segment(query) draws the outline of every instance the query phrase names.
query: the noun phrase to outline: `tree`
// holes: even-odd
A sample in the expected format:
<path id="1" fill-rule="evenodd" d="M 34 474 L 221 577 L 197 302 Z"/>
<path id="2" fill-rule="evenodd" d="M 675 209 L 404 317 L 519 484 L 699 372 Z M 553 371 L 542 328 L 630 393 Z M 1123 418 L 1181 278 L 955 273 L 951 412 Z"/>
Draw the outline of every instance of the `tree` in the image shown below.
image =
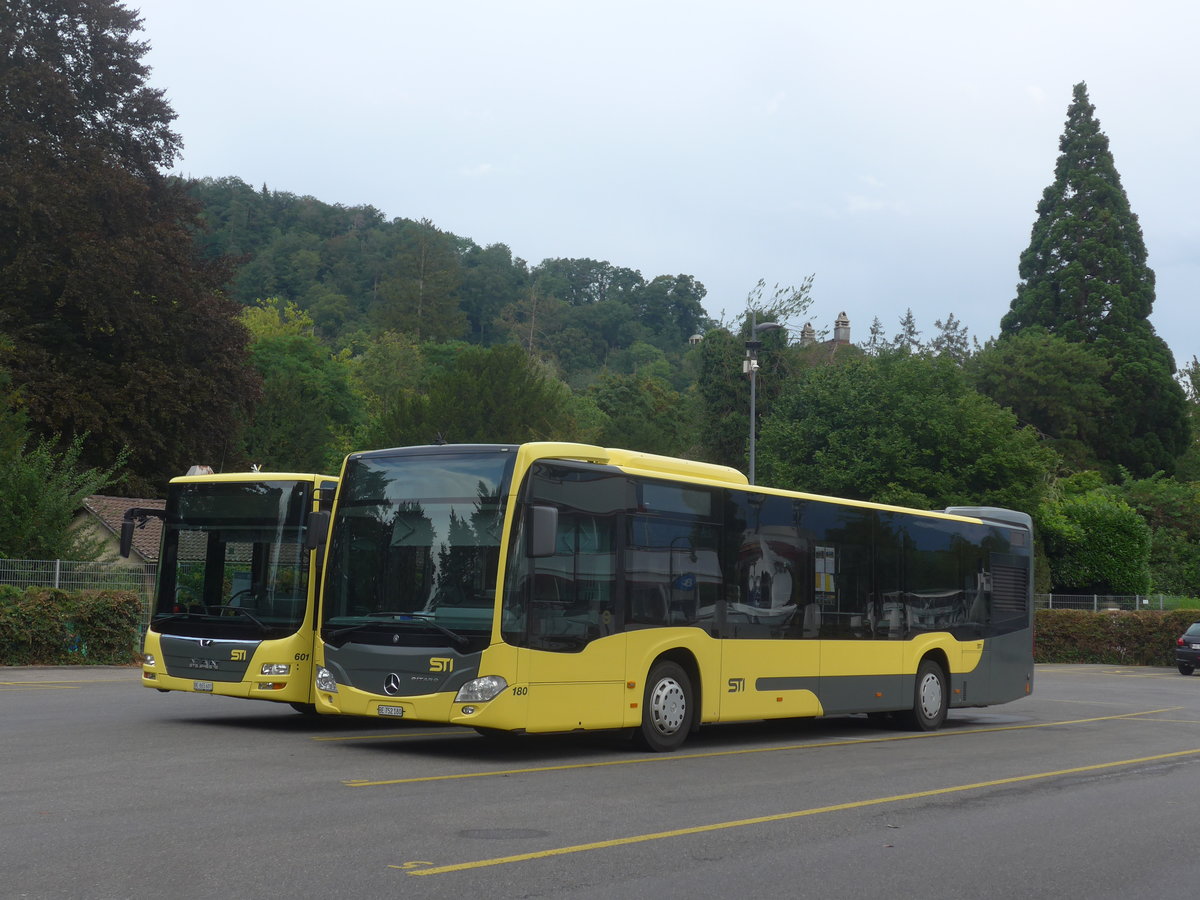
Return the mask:
<path id="1" fill-rule="evenodd" d="M 1124 502 L 1096 489 L 1083 493 L 1064 496 L 1046 505 L 1038 516 L 1039 530 L 1050 562 L 1052 590 L 1088 593 L 1117 594 L 1142 594 L 1148 592 L 1151 586 L 1150 565 L 1151 539 L 1150 529 L 1137 511 Z"/>
<path id="2" fill-rule="evenodd" d="M 892 338 L 891 347 L 915 353 L 922 349 L 920 338 L 921 332 L 917 329 L 916 320 L 910 307 L 900 321 L 900 331 Z"/>
<path id="3" fill-rule="evenodd" d="M 1002 406 L 1013 410 L 1021 424 L 1033 426 L 1055 449 L 1070 468 L 1077 470 L 1095 469 L 1100 465 L 1096 450 L 1102 439 L 1101 433 L 1111 417 L 1112 397 L 1104 386 L 1113 364 L 1092 344 L 1071 342 L 1038 326 L 989 342 L 967 364 L 966 371 L 975 388 Z"/>
<path id="4" fill-rule="evenodd" d="M 403 225 L 397 254 L 392 261 L 392 273 L 380 286 L 380 302 L 375 312 L 379 322 L 386 329 L 413 333 L 420 340 L 444 340 L 458 338 L 467 333 L 467 318 L 460 308 L 457 294 L 461 281 L 460 266 L 454 237 L 439 230 L 428 219 Z"/>
<path id="5" fill-rule="evenodd" d="M 589 391 L 599 409 L 607 415 L 607 421 L 599 439 L 604 445 L 677 457 L 688 450 L 691 435 L 682 398 L 660 379 L 639 372 L 627 375 L 607 372 Z"/>
<path id="6" fill-rule="evenodd" d="M 1200 425 L 1200 360 L 1194 355 L 1191 360 L 1178 374 L 1178 379 L 1187 397 L 1187 413 L 1192 435 L 1188 448 L 1178 460 L 1175 475 L 1179 479 L 1185 481 L 1200 481 Z"/>
<path id="7" fill-rule="evenodd" d="M 705 287 L 691 276 L 682 274 L 677 276 L 658 276 L 633 292 L 633 304 L 640 324 L 647 330 L 649 342 L 669 353 L 680 355 L 688 346 L 688 340 L 694 334 L 702 332 L 712 325 L 702 306 L 702 301 L 706 293 Z"/>
<path id="8" fill-rule="evenodd" d="M 1105 490 L 1110 497 L 1124 502 L 1137 511 L 1149 528 L 1151 537 L 1149 565 L 1152 583 L 1150 589 L 1159 592 L 1190 596 L 1200 596 L 1200 483 L 1180 481 L 1157 474 L 1147 479 L 1126 479 L 1120 485 L 1108 485 Z"/>
<path id="9" fill-rule="evenodd" d="M 76 437 L 60 454 L 49 439 L 35 441 L 30 433 L 25 415 L 9 392 L 9 375 L 0 369 L 0 558 L 92 560 L 102 556 L 103 541 L 89 536 L 73 524 L 85 498 L 118 482 L 125 457 L 119 457 L 105 470 L 90 469 L 80 465 L 83 437 Z"/>
<path id="10" fill-rule="evenodd" d="M 1155 470 L 1173 471 L 1175 458 L 1186 450 L 1190 438 L 1182 390 L 1173 378 L 1174 360 L 1148 320 L 1156 293 L 1141 230 L 1122 186 L 1106 135 L 1101 131 L 1084 83 L 1075 85 L 1052 184 L 1046 188 L 1039 203 L 1029 246 L 1020 256 L 1018 293 L 1000 324 L 1002 338 L 1036 325 L 1073 343 L 1088 343 L 1113 362 L 1103 384 L 1112 397 L 1109 417 L 1100 431 L 1095 452 L 1113 466 L 1122 465 L 1138 475 L 1151 475 Z"/>
<path id="11" fill-rule="evenodd" d="M 543 353 L 546 347 L 554 342 L 550 338 L 561 331 L 569 313 L 569 306 L 546 291 L 540 279 L 534 279 L 527 285 L 524 295 L 515 302 L 504 306 L 495 322 L 496 330 L 506 337 L 508 341 L 518 344 L 533 356 Z"/>
<path id="12" fill-rule="evenodd" d="M 949 358 L 893 351 L 876 356 L 846 356 L 837 363 L 804 369 L 790 382 L 763 424 L 757 457 L 765 485 L 930 508 L 954 505 L 994 505 L 1035 512 L 1057 461 L 1054 452 L 1040 443 L 1033 429 L 1020 427 L 1014 415 L 971 389 L 960 368 Z"/>
<path id="13" fill-rule="evenodd" d="M 692 351 L 698 359 L 695 386 L 697 397 L 700 449 L 705 460 L 744 470 L 747 463 L 749 392 L 747 379 L 742 373 L 745 343 L 724 327 L 707 331 L 699 346 Z"/>
<path id="14" fill-rule="evenodd" d="M 310 333 L 274 333 L 259 338 L 252 344 L 252 359 L 263 380 L 263 398 L 246 433 L 246 452 L 250 459 L 264 469 L 311 472 L 337 472 L 344 456 L 350 449 L 350 436 L 362 413 L 361 402 L 350 390 L 348 367 L 345 360 L 335 356 Z"/>
<path id="15" fill-rule="evenodd" d="M 481 248 L 472 243 L 462 258 L 462 283 L 460 289 L 461 305 L 467 316 L 472 342 L 487 345 L 495 341 L 495 320 L 506 305 L 518 302 L 527 286 L 529 276 L 525 262 L 519 258 L 514 259 L 508 246 L 497 243 Z"/>
<path id="16" fill-rule="evenodd" d="M 960 364 L 964 364 L 971 358 L 973 350 L 971 339 L 967 328 L 951 312 L 945 321 L 935 320 L 936 335 L 929 343 L 929 350 L 935 354 L 948 356 Z M 974 349 L 978 349 L 978 341 L 974 341 Z"/>
<path id="17" fill-rule="evenodd" d="M 248 363 L 245 331 L 236 319 L 236 306 L 218 295 L 229 269 L 199 259 L 192 233 L 200 226 L 197 209 L 179 183 L 162 178 L 158 167 L 170 165 L 180 145 L 163 92 L 146 86 L 145 44 L 133 38 L 141 22 L 133 12 L 110 0 L 83 4 L 69 0 L 8 0 L 0 10 L 0 200 L 0 328 L 12 341 L 11 363 L 34 433 L 67 449 L 82 435 L 80 463 L 104 472 L 128 446 L 132 471 L 122 489 L 148 494 L 201 458 L 217 465 L 233 461 L 245 412 L 257 399 L 257 378 Z"/>
<path id="18" fill-rule="evenodd" d="M 431 443 L 441 439 L 455 443 L 516 443 L 534 440 L 566 439 L 571 433 L 571 391 L 518 345 L 502 345 L 490 348 L 464 346 L 444 372 L 424 381 L 421 391 L 400 397 L 381 417 L 373 436 L 376 446 L 396 446 Z"/>
<path id="19" fill-rule="evenodd" d="M 553 258 L 544 260 L 532 271 L 531 276 L 541 282 L 543 291 L 572 306 L 582 306 L 607 300 L 623 299 L 629 302 L 632 294 L 645 283 L 640 271 L 614 266 L 608 262 L 589 259 L 573 259 Z"/>

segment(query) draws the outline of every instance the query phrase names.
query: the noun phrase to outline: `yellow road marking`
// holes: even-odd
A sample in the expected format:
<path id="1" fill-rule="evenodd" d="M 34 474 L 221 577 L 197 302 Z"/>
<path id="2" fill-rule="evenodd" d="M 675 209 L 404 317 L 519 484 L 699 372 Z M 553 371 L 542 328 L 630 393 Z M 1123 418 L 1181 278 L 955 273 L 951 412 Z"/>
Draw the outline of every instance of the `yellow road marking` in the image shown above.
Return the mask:
<path id="1" fill-rule="evenodd" d="M 536 773 L 687 760 L 814 749 L 886 742 L 942 738 L 964 735 L 1080 724 L 1145 716 L 1174 711 L 1182 707 L 1172 707 L 1142 712 L 1045 723 L 995 726 L 968 730 L 814 742 L 781 746 L 756 747 L 701 753 L 659 755 L 634 759 L 607 760 L 539 767 L 437 775 L 373 781 L 355 779 L 342 781 L 347 787 L 370 787 Z"/>
<path id="2" fill-rule="evenodd" d="M 1174 680 L 1180 677 L 1172 668 L 1168 671 L 1166 667 L 1161 670 L 1147 672 L 1144 668 L 1132 667 L 1089 668 L 1079 667 L 1067 667 L 1075 664 L 1057 664 L 1064 667 L 1060 668 L 1043 669 L 1039 666 L 1036 670 L 1036 677 L 1039 678 L 1050 675 L 1070 675 L 1074 676 L 1097 675 L 1106 675 L 1128 677 L 1153 678 L 1167 678 Z"/>
<path id="3" fill-rule="evenodd" d="M 415 876 L 435 875 L 631 845 L 639 843 L 796 819 L 804 817 L 983 789 L 1178 758 L 1200 754 L 1200 748 L 1182 751 L 1019 776 L 832 805 L 821 807 L 619 838 L 514 855 L 441 866 L 419 867 L 421 862 L 387 866 Z"/>
<path id="4" fill-rule="evenodd" d="M 80 683 L 45 683 L 23 682 L 0 682 L 0 692 L 31 690 L 58 690 L 77 689 Z"/>

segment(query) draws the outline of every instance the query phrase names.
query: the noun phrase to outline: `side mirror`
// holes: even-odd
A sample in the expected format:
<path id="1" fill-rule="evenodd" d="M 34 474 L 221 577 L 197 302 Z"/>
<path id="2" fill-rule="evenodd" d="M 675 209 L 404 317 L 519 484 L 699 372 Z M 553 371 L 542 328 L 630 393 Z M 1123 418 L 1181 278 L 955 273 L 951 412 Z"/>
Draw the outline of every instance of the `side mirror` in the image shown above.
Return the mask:
<path id="1" fill-rule="evenodd" d="M 528 507 L 526 524 L 527 528 L 526 555 L 532 558 L 542 558 L 552 556 L 556 553 L 558 521 L 558 508 L 549 506 L 534 505 Z"/>
<path id="2" fill-rule="evenodd" d="M 328 535 L 331 516 L 330 512 L 325 510 L 319 510 L 310 513 L 304 541 L 305 550 L 312 551 L 324 546 Z"/>
<path id="3" fill-rule="evenodd" d="M 123 515 L 121 529 L 119 551 L 121 556 L 125 558 L 129 557 L 132 547 L 133 532 L 136 527 L 144 527 L 146 522 L 150 518 L 157 518 L 165 521 L 166 514 L 165 510 L 149 508 L 134 508 L 127 509 Z"/>
<path id="4" fill-rule="evenodd" d="M 133 521 L 125 518 L 121 525 L 119 552 L 122 558 L 128 558 L 131 552 L 133 535 L 135 526 Z"/>

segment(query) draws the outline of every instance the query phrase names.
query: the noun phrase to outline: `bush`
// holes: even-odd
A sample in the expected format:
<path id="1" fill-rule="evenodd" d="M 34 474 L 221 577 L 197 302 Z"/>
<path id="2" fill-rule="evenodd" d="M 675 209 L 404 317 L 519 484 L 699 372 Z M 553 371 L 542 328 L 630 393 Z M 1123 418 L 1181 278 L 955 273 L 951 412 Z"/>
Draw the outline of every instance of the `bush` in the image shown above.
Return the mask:
<path id="1" fill-rule="evenodd" d="M 0 590 L 0 665 L 123 665 L 133 662 L 143 612 L 141 599 L 134 592 L 106 590 L 72 593 L 38 586 L 23 591 L 4 585 Z"/>
<path id="2" fill-rule="evenodd" d="M 1160 666 L 1173 667 L 1175 641 L 1198 616 L 1196 610 L 1162 611 L 1121 611 L 1099 612 L 1072 610 L 1037 610 L 1035 621 L 1035 663 L 1090 663 L 1137 666 Z"/>

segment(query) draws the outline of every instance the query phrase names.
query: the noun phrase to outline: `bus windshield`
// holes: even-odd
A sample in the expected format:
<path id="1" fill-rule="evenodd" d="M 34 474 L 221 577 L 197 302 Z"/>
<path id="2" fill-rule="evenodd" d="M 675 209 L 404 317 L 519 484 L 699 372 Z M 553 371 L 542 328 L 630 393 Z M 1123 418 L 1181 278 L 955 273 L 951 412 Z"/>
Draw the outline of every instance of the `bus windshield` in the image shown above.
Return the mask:
<path id="1" fill-rule="evenodd" d="M 352 456 L 348 461 L 331 534 L 322 613 L 322 638 L 337 647 L 348 641 L 410 646 L 457 646 L 462 650 L 486 640 L 491 631 L 504 511 L 515 453 L 504 447 L 489 447 L 471 451 L 416 448 Z"/>
<path id="2" fill-rule="evenodd" d="M 207 637 L 258 639 L 278 637 L 297 631 L 306 613 L 310 556 L 304 547 L 304 533 L 312 500 L 312 483 L 288 481 L 230 482 L 175 483 L 169 487 L 156 607 L 151 627 L 161 633 Z"/>

